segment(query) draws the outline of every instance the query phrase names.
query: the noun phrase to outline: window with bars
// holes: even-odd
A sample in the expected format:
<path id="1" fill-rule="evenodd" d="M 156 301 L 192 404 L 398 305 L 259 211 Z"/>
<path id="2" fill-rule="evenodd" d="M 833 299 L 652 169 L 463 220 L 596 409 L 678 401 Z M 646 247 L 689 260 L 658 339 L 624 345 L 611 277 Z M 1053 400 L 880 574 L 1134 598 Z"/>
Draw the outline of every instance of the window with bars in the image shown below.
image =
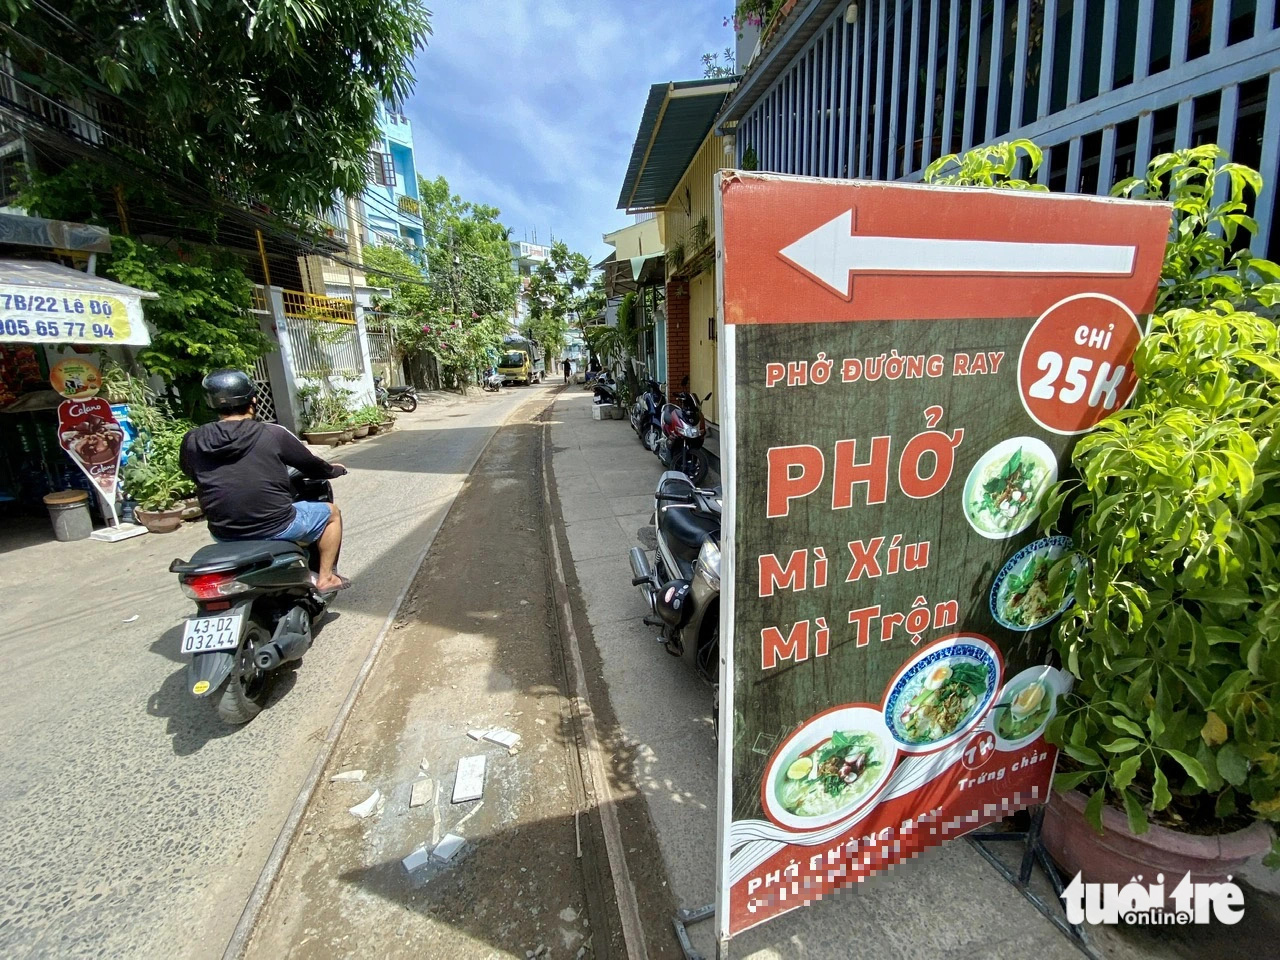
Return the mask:
<path id="1" fill-rule="evenodd" d="M 394 187 L 397 181 L 392 154 L 378 151 L 373 151 L 370 157 L 371 174 L 375 183 L 380 185 Z"/>

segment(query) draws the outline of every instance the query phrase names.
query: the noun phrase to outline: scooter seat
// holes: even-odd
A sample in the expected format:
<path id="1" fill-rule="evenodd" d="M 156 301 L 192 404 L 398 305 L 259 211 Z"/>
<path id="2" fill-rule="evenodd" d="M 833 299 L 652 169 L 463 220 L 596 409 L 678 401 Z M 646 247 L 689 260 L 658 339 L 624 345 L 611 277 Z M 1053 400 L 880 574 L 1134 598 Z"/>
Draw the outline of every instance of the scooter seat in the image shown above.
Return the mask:
<path id="1" fill-rule="evenodd" d="M 718 534 L 720 527 L 719 518 L 703 516 L 686 505 L 665 505 L 659 512 L 658 522 L 670 548 L 677 557 L 690 562 L 694 561 L 706 537 Z"/>
<path id="2" fill-rule="evenodd" d="M 305 549 L 293 541 L 271 540 L 247 540 L 215 543 L 202 547 L 187 562 L 175 558 L 170 567 L 170 572 L 185 575 L 195 575 L 221 573 L 267 566 L 280 557 L 295 556 L 306 559 Z"/>

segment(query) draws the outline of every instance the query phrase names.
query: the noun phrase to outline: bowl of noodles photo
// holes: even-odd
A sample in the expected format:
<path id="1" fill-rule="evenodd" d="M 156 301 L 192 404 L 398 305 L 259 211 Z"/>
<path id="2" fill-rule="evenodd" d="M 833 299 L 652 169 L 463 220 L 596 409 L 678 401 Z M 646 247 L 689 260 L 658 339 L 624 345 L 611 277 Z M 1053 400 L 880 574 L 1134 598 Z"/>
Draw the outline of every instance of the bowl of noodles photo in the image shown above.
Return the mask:
<path id="1" fill-rule="evenodd" d="M 1011 678 L 1001 692 L 992 711 L 993 727 L 999 749 L 1005 751 L 1018 749 L 1032 742 L 1041 735 L 1056 711 L 1057 696 L 1066 690 L 1063 674 L 1051 667 L 1042 665 L 1028 668 Z"/>
<path id="2" fill-rule="evenodd" d="M 987 539 L 1008 539 L 1030 527 L 1041 511 L 1044 495 L 1057 479 L 1058 467 L 1056 458 L 1047 444 L 1035 437 L 1014 437 L 1000 442 L 981 456 L 968 475 L 963 490 L 963 505 L 966 518 L 974 530 Z"/>
<path id="3" fill-rule="evenodd" d="M 884 714 L 887 727 L 900 748 L 908 752 L 927 753 L 952 744 L 977 727 L 990 708 L 1000 684 L 1003 666 L 998 649 L 987 638 L 974 634 L 964 634 L 944 639 L 929 646 L 902 667 L 888 685 L 884 701 Z"/>
<path id="4" fill-rule="evenodd" d="M 1073 551 L 1073 542 L 1069 537 L 1055 536 L 1037 540 L 1018 551 L 1004 566 L 994 581 L 990 595 L 990 607 L 993 618 L 1003 627 L 1018 632 L 1027 632 L 1046 625 L 1063 613 L 1074 601 L 1075 582 L 1086 566 L 1083 557 Z M 1069 564 L 1059 574 L 1056 583 L 1052 572 L 1064 556 L 1070 555 Z"/>
<path id="5" fill-rule="evenodd" d="M 762 803 L 766 816 L 781 827 L 797 830 L 813 830 L 829 826 L 859 810 L 874 799 L 892 772 L 898 751 L 878 709 L 872 705 L 856 704 L 833 708 L 809 719 L 781 744 L 769 762 L 762 783 Z"/>

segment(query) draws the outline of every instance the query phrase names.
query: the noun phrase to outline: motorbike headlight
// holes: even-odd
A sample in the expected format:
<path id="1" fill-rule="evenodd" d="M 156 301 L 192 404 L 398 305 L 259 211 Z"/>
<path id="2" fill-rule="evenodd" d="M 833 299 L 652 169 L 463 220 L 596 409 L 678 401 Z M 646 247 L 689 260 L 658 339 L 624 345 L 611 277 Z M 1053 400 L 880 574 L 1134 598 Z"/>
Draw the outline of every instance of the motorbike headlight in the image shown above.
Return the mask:
<path id="1" fill-rule="evenodd" d="M 714 540 L 709 539 L 703 542 L 698 555 L 698 565 L 711 585 L 718 588 L 720 579 L 721 551 L 718 545 Z"/>
<path id="2" fill-rule="evenodd" d="M 701 434 L 698 425 L 687 423 L 681 426 L 681 434 L 687 438 L 696 438 Z"/>

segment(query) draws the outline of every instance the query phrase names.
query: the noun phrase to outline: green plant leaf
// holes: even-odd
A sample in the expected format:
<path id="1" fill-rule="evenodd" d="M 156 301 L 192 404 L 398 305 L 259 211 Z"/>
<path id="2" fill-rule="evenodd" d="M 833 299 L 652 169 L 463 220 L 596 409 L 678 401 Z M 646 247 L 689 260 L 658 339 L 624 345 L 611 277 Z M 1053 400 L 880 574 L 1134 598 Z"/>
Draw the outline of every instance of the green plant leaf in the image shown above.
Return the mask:
<path id="1" fill-rule="evenodd" d="M 1193 757 L 1183 752 L 1167 748 L 1166 753 L 1183 768 L 1186 773 L 1202 788 L 1209 788 L 1209 779 L 1202 764 Z"/>
<path id="2" fill-rule="evenodd" d="M 1152 807 L 1155 812 L 1163 810 L 1168 806 L 1172 799 L 1166 776 L 1157 764 L 1154 775 L 1152 794 L 1153 794 Z"/>
<path id="3" fill-rule="evenodd" d="M 1065 792 L 1074 789 L 1091 777 L 1095 775 L 1097 771 L 1087 771 L 1074 771 L 1055 774 L 1053 781 L 1054 789 Z"/>
<path id="4" fill-rule="evenodd" d="M 1133 738 L 1117 738 L 1116 740 L 1100 745 L 1102 749 L 1108 752 L 1116 754 L 1128 752 L 1139 746 L 1139 741 Z"/>
<path id="5" fill-rule="evenodd" d="M 1111 782 L 1116 789 L 1124 790 L 1131 784 L 1141 766 L 1142 759 L 1141 755 L 1133 755 L 1125 759 L 1111 777 Z"/>
<path id="6" fill-rule="evenodd" d="M 1122 731 L 1132 734 L 1136 737 L 1145 739 L 1145 734 L 1139 725 L 1128 718 L 1120 714 L 1116 714 L 1110 717 L 1112 723 Z"/>
<path id="7" fill-rule="evenodd" d="M 1240 786 L 1244 784 L 1248 776 L 1249 762 L 1233 743 L 1226 743 L 1217 751 L 1216 758 L 1218 771 L 1226 781 L 1234 786 Z"/>
<path id="8" fill-rule="evenodd" d="M 1085 819 L 1099 835 L 1103 835 L 1102 814 L 1103 803 L 1105 798 L 1105 788 L 1099 787 L 1090 797 L 1085 806 L 1083 813 Z"/>
<path id="9" fill-rule="evenodd" d="M 1139 801 L 1129 790 L 1123 790 L 1121 793 L 1124 804 L 1130 831 L 1137 836 L 1146 833 L 1149 828 L 1148 818 Z"/>
<path id="10" fill-rule="evenodd" d="M 1077 745 L 1073 743 L 1063 744 L 1061 749 L 1078 762 L 1091 766 L 1098 767 L 1103 765 L 1101 757 L 1093 750 L 1085 746 Z"/>
<path id="11" fill-rule="evenodd" d="M 1264 865 L 1273 870 L 1280 870 L 1280 835 L 1273 838 L 1270 851 L 1265 855 L 1262 861 Z"/>

